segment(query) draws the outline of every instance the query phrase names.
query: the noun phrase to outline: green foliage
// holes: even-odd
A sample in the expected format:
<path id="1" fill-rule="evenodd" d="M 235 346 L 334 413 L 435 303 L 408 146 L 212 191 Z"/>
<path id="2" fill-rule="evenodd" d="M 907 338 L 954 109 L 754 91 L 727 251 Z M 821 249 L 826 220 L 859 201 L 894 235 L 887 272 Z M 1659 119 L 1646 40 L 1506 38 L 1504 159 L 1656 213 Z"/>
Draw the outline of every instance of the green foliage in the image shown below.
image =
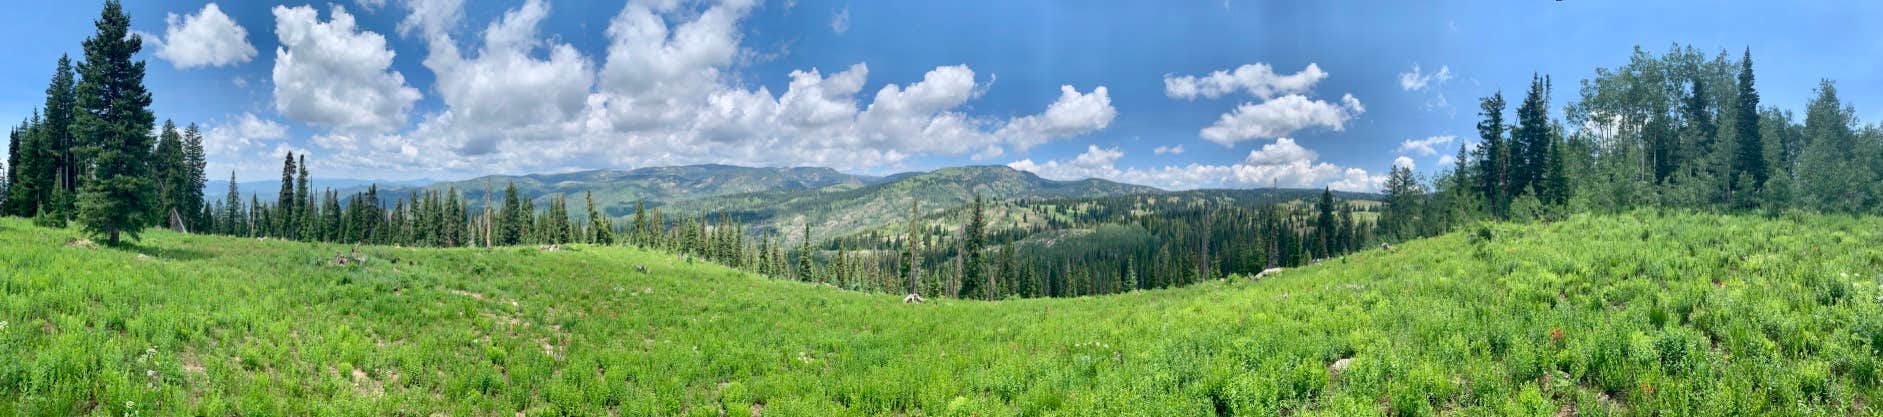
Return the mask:
<path id="1" fill-rule="evenodd" d="M 1883 353 L 1883 279 L 1876 271 L 1883 228 L 1877 219 L 1797 214 L 1774 218 L 1633 212 L 1608 216 L 1577 215 L 1549 225 L 1481 224 L 1464 233 L 1411 242 L 1265 277 L 1093 298 L 983 301 L 947 300 L 903 305 L 901 296 L 860 293 L 751 275 L 632 248 L 574 245 L 560 251 L 362 247 L 362 263 L 334 264 L 351 246 L 151 232 L 137 250 L 68 246 L 74 232 L 30 227 L 24 220 L 0 218 L 0 285 L 10 294 L 0 313 L 0 391 L 0 414 L 287 415 L 433 414 L 708 415 L 790 414 L 795 415 L 1548 415 L 1861 415 L 1879 394 L 1877 360 Z"/>
<path id="2" fill-rule="evenodd" d="M 149 134 L 155 118 L 150 110 L 151 96 L 142 84 L 146 63 L 132 60 L 142 47 L 141 37 L 129 35 L 130 22 L 118 0 L 107 0 L 96 25 L 97 32 L 84 42 L 85 61 L 77 68 L 81 77 L 76 86 L 78 112 L 74 125 L 74 136 L 85 142 L 85 148 L 92 153 L 90 179 L 80 186 L 78 218 L 88 233 L 106 238 L 109 244 L 118 245 L 121 234 L 137 238 L 144 227 L 155 223 L 155 214 L 160 202 L 155 192 L 157 186 L 149 163 L 152 139 Z"/>

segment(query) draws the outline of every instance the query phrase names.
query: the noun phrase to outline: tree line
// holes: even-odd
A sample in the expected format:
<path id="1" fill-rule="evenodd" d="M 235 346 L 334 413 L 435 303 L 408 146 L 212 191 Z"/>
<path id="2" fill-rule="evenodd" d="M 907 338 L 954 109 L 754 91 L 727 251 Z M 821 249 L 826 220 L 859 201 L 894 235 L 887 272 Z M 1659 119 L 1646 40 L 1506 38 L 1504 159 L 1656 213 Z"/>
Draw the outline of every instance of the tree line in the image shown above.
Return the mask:
<path id="1" fill-rule="evenodd" d="M 1676 46 L 1658 56 L 1637 48 L 1628 63 L 1616 69 L 1598 69 L 1594 78 L 1582 81 L 1578 98 L 1563 108 L 1564 119 L 1553 119 L 1548 108 L 1552 87 L 1547 77 L 1535 77 L 1518 109 L 1515 126 L 1505 122 L 1506 105 L 1500 92 L 1480 99 L 1477 146 L 1460 146 L 1455 165 L 1423 181 L 1397 169 L 1384 190 L 1386 205 L 1381 221 L 1382 234 L 1397 240 L 1438 234 L 1478 220 L 1545 220 L 1575 213 L 1655 208 L 1776 214 L 1791 210 L 1861 214 L 1883 213 L 1883 126 L 1859 124 L 1853 107 L 1838 96 L 1835 81 L 1821 80 L 1806 108 L 1801 124 L 1791 111 L 1761 104 L 1750 49 L 1735 56 L 1723 51 L 1709 57 L 1690 46 Z"/>
<path id="2" fill-rule="evenodd" d="M 150 111 L 151 95 L 143 85 L 145 62 L 133 59 L 143 46 L 140 38 L 129 33 L 130 20 L 117 0 L 108 0 L 95 24 L 96 32 L 83 42 L 83 61 L 74 62 L 70 57 L 61 57 L 46 93 L 44 106 L 10 132 L 4 194 L 0 196 L 0 214 L 33 217 L 38 224 L 61 227 L 76 220 L 86 232 L 116 246 L 125 234 L 135 239 L 144 228 L 168 222 L 183 228 L 201 220 L 204 153 L 200 131 L 193 125 L 179 133 L 173 123 L 166 122 L 161 134 L 151 135 L 156 116 Z"/>

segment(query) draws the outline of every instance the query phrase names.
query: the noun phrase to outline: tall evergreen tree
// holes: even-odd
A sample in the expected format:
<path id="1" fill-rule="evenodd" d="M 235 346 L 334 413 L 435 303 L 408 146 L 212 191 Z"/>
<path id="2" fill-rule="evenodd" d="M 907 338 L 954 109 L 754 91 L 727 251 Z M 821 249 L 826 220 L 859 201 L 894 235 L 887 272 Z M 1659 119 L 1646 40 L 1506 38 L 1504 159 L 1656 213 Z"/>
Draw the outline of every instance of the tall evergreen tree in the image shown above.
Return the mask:
<path id="1" fill-rule="evenodd" d="M 160 200 L 158 211 L 161 224 L 167 227 L 174 220 L 181 220 L 182 201 L 188 197 L 184 190 L 189 186 L 188 173 L 185 168 L 186 161 L 182 136 L 173 121 L 166 120 L 162 126 L 156 148 L 151 158 L 152 170 L 156 178 Z"/>
<path id="2" fill-rule="evenodd" d="M 908 293 L 913 296 L 919 296 L 920 268 L 920 249 L 921 245 L 920 230 L 918 226 L 919 212 L 919 199 L 911 198 L 911 208 L 908 220 L 907 231 L 904 240 L 904 249 L 902 258 L 904 277 L 906 281 Z"/>
<path id="3" fill-rule="evenodd" d="M 961 257 L 963 261 L 962 278 L 959 294 L 964 298 L 976 298 L 987 297 L 991 298 L 992 294 L 985 291 L 992 286 L 987 275 L 983 253 L 986 246 L 986 230 L 985 206 L 983 198 L 977 193 L 974 198 L 963 233 L 963 244 Z"/>
<path id="4" fill-rule="evenodd" d="M 207 202 L 205 198 L 206 174 L 206 156 L 203 146 L 203 139 L 201 130 L 194 122 L 184 129 L 183 138 L 184 164 L 186 181 L 180 197 L 183 212 L 194 217 L 190 218 L 191 230 L 201 229 L 208 231 L 214 229 L 209 223 L 209 216 L 200 213 L 209 213 L 206 209 Z"/>
<path id="5" fill-rule="evenodd" d="M 1317 257 L 1330 257 L 1332 253 L 1333 242 L 1338 233 L 1334 207 L 1334 200 L 1330 188 L 1324 188 L 1317 206 L 1318 215 L 1316 221 L 1316 247 L 1315 251 Z M 1395 166 L 1395 173 L 1400 167 Z"/>
<path id="6" fill-rule="evenodd" d="M 46 165 L 54 171 L 48 174 L 53 176 L 52 187 L 62 188 L 68 193 L 77 191 L 82 151 L 77 149 L 79 145 L 73 134 L 73 125 L 77 116 L 76 82 L 70 57 L 62 55 L 58 62 L 56 72 L 46 91 L 45 108 L 45 119 L 41 128 L 42 142 L 46 156 L 52 160 Z M 75 209 L 59 202 L 62 206 L 57 210 L 64 213 L 72 213 Z"/>
<path id="7" fill-rule="evenodd" d="M 282 237 L 292 237 L 288 231 L 295 223 L 295 211 L 297 200 L 295 196 L 295 177 L 298 172 L 295 155 L 290 150 L 284 157 L 280 188 L 274 208 L 278 214 L 275 223 L 271 225 L 273 234 Z"/>
<path id="8" fill-rule="evenodd" d="M 1496 215 L 1502 215 L 1507 207 L 1510 193 L 1507 187 L 1509 166 L 1508 155 L 1503 138 L 1505 128 L 1503 122 L 1504 101 L 1500 92 L 1480 100 L 1481 120 L 1477 125 L 1481 141 L 1474 159 L 1478 162 L 1480 172 L 1476 175 L 1488 211 Z"/>
<path id="9" fill-rule="evenodd" d="M 34 141 L 30 135 L 29 124 L 24 122 L 12 129 L 9 135 L 9 158 L 7 163 L 8 171 L 6 204 L 0 208 L 0 215 L 32 216 L 38 206 L 36 193 L 33 189 L 33 178 L 30 173 L 33 165 L 33 152 Z"/>
<path id="10" fill-rule="evenodd" d="M 814 281 L 812 257 L 812 250 L 810 230 L 810 226 L 807 220 L 803 227 L 802 239 L 800 249 L 800 256 L 798 272 L 798 281 L 809 282 Z"/>
<path id="11" fill-rule="evenodd" d="M 585 199 L 587 207 L 589 234 L 589 242 L 598 245 L 610 245 L 614 242 L 612 226 L 609 221 L 597 208 L 593 199 L 592 191 L 585 193 Z"/>
<path id="12" fill-rule="evenodd" d="M 1713 152 L 1715 145 L 1714 139 L 1717 135 L 1717 129 L 1711 107 L 1711 99 L 1707 94 L 1707 88 L 1703 79 L 1697 78 L 1691 82 L 1690 90 L 1683 105 L 1683 114 L 1691 140 L 1687 154 L 1681 157 L 1686 160 L 1693 160 L 1710 156 Z"/>
<path id="13" fill-rule="evenodd" d="M 504 205 L 502 210 L 497 240 L 500 245 L 515 245 L 523 243 L 533 209 L 532 205 L 521 198 L 513 182 L 506 187 L 504 194 Z"/>
<path id="14" fill-rule="evenodd" d="M 155 118 L 149 109 L 152 97 L 142 84 L 145 71 L 145 62 L 133 60 L 142 47 L 141 37 L 129 35 L 130 22 L 118 0 L 107 0 L 100 17 L 95 23 L 96 33 L 84 42 L 85 62 L 79 66 L 80 82 L 76 85 L 79 111 L 74 126 L 75 132 L 93 152 L 92 173 L 81 187 L 79 214 L 88 233 L 106 238 L 109 244 L 117 245 L 125 233 L 137 239 L 142 229 L 152 224 L 153 212 L 158 203 L 148 159 L 152 140 L 149 134 Z"/>
<path id="15" fill-rule="evenodd" d="M 1764 157 L 1764 147 L 1759 124 L 1760 118 L 1758 113 L 1759 95 L 1755 88 L 1753 66 L 1749 48 L 1747 48 L 1742 59 L 1738 80 L 1739 93 L 1737 97 L 1735 112 L 1735 134 L 1736 142 L 1734 162 L 1731 168 L 1731 185 L 1736 193 L 1744 193 L 1738 199 L 1745 202 L 1766 181 L 1768 173 Z"/>
<path id="16" fill-rule="evenodd" d="M 1544 177 L 1550 135 L 1548 121 L 1548 95 L 1543 77 L 1533 75 L 1532 82 L 1524 100 L 1517 109 L 1518 123 L 1511 136 L 1508 163 L 1508 193 L 1513 194 L 1535 190 Z"/>
<path id="17" fill-rule="evenodd" d="M 233 235 L 246 235 L 242 205 L 240 201 L 236 174 L 232 169 L 224 205 L 224 224 L 222 228 L 222 233 Z"/>

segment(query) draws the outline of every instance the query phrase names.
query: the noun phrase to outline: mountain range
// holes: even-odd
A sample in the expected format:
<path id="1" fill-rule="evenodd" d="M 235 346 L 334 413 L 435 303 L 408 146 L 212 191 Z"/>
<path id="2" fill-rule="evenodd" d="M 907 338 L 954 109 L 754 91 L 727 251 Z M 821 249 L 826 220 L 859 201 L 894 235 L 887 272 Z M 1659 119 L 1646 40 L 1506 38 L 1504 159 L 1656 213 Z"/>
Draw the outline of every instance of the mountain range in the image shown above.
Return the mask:
<path id="1" fill-rule="evenodd" d="M 465 197 L 471 211 L 482 211 L 488 187 L 493 202 L 501 200 L 505 187 L 514 184 L 520 194 L 543 208 L 557 195 L 568 197 L 571 212 L 585 211 L 583 197 L 591 192 L 598 209 L 612 218 L 632 217 L 638 203 L 665 213 L 692 216 L 726 216 L 742 223 L 752 232 L 784 235 L 796 241 L 809 224 L 813 238 L 824 239 L 883 226 L 908 218 L 912 200 L 919 202 L 920 214 L 929 215 L 965 206 L 977 195 L 995 201 L 1076 199 L 1139 194 L 1192 195 L 1197 191 L 1169 192 L 1156 188 L 1097 179 L 1063 181 L 1047 179 L 1005 166 L 967 166 L 881 176 L 850 174 L 819 167 L 764 168 L 723 165 L 694 165 L 620 170 L 593 170 L 554 174 L 492 175 L 456 181 L 415 181 L 378 183 L 378 195 L 386 206 L 417 191 L 455 192 Z M 333 189 L 345 198 L 366 190 L 371 181 L 313 179 L 312 186 L 318 190 Z M 280 186 L 278 181 L 239 183 L 240 190 L 264 201 L 274 200 Z M 210 182 L 205 194 L 216 198 L 226 194 L 227 181 Z M 1282 196 L 1310 196 L 1319 190 L 1278 190 Z M 1369 198 L 1369 193 L 1342 193 L 1344 198 Z M 1267 195 L 1271 193 L 1232 193 L 1228 195 Z"/>

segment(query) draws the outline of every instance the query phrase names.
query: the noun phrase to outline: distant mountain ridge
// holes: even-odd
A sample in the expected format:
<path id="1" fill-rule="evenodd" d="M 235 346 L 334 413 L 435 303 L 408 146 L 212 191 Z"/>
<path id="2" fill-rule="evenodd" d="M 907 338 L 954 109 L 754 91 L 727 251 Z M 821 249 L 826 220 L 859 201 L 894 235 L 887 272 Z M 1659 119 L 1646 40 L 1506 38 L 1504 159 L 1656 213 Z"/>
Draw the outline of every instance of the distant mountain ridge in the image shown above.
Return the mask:
<path id="1" fill-rule="evenodd" d="M 1084 198 L 1126 194 L 1161 193 L 1159 189 L 1095 179 L 1064 181 L 1044 179 L 1032 173 L 1003 166 L 967 166 L 944 168 L 927 172 L 897 174 L 881 182 L 857 187 L 832 187 L 809 192 L 769 191 L 731 195 L 678 202 L 670 207 L 674 212 L 727 215 L 748 225 L 756 232 L 781 234 L 799 240 L 804 226 L 809 225 L 813 239 L 831 237 L 907 219 L 913 200 L 920 200 L 920 213 L 928 214 L 966 205 L 977 194 L 989 199 L 1042 198 Z"/>
<path id="2" fill-rule="evenodd" d="M 482 211 L 489 186 L 491 202 L 501 201 L 505 187 L 514 184 L 520 194 L 543 208 L 557 195 L 567 196 L 572 213 L 585 210 L 583 197 L 592 191 L 597 207 L 609 217 L 622 218 L 633 215 L 637 202 L 671 215 L 728 217 L 746 225 L 749 231 L 800 239 L 806 224 L 815 239 L 841 236 L 906 220 L 914 200 L 923 216 L 966 206 L 976 194 L 991 200 L 1032 199 L 1036 200 L 1079 199 L 1138 194 L 1182 195 L 1214 194 L 1212 190 L 1172 191 L 1099 179 L 1051 180 L 1029 172 L 998 165 L 952 167 L 879 176 L 850 174 L 823 167 L 768 168 L 710 164 L 614 170 L 603 169 L 550 174 L 490 175 L 458 181 L 377 183 L 379 196 L 385 207 L 418 191 L 456 192 L 467 201 L 469 210 Z M 373 183 L 361 180 L 310 180 L 317 193 L 331 188 L 345 198 L 366 190 Z M 240 183 L 241 192 L 271 203 L 280 187 L 278 181 Z M 1287 190 L 1249 194 L 1230 191 L 1231 200 L 1255 201 L 1253 195 L 1318 196 L 1319 190 Z M 227 192 L 227 182 L 211 182 L 205 194 L 218 197 Z M 1365 193 L 1339 193 L 1345 198 L 1365 197 Z"/>

